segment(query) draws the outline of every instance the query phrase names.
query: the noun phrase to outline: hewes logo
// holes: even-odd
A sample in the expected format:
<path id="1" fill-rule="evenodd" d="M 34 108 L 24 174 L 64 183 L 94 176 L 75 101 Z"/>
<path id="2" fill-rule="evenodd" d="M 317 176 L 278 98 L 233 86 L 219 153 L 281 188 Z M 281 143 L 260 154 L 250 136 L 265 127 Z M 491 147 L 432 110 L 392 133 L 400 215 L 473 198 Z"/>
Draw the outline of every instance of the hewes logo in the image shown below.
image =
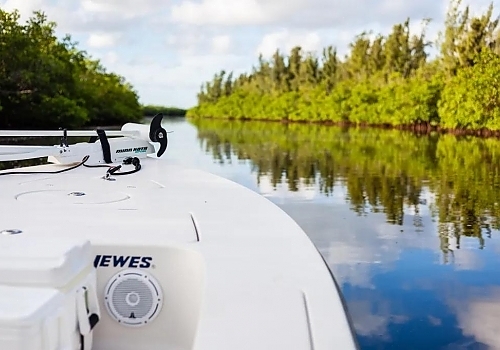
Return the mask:
<path id="1" fill-rule="evenodd" d="M 94 262 L 94 268 L 103 267 L 114 267 L 137 268 L 151 268 L 153 258 L 148 256 L 127 256 L 105 255 L 96 255 Z"/>

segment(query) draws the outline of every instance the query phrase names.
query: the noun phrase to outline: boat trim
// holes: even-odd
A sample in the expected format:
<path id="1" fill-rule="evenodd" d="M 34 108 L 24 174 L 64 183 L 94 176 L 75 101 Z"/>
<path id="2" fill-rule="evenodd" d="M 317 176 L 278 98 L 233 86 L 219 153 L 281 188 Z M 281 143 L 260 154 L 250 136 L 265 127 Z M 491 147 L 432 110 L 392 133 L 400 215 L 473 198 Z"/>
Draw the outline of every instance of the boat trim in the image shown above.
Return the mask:
<path id="1" fill-rule="evenodd" d="M 322 255 L 317 247 L 315 247 L 318 253 L 321 257 L 330 275 L 335 287 L 336 288 L 345 314 L 347 319 L 348 324 L 354 344 L 356 350 L 361 350 L 358 340 L 357 334 L 355 330 L 354 323 L 350 314 L 348 311 L 347 303 L 341 290 L 340 287 L 323 255 Z"/>

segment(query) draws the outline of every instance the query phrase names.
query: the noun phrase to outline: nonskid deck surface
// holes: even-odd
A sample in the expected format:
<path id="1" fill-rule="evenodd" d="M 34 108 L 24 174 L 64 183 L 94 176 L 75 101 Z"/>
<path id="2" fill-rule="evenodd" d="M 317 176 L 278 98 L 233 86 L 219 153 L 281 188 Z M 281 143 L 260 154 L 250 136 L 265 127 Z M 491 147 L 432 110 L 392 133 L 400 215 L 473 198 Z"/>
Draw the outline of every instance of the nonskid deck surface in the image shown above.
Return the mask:
<path id="1" fill-rule="evenodd" d="M 106 254 L 106 247 L 118 245 L 129 248 L 132 256 L 135 247 L 178 247 L 197 253 L 203 262 L 204 279 L 200 314 L 193 349 L 352 349 L 355 345 L 340 296 L 319 253 L 298 225 L 279 208 L 263 197 L 237 184 L 211 174 L 170 164 L 166 161 L 149 158 L 142 161 L 142 169 L 137 173 L 105 180 L 103 168 L 79 168 L 60 174 L 0 175 L 0 229 L 20 229 L 25 233 L 52 237 L 73 235 L 87 238 L 98 248 L 97 255 Z M 96 329 L 96 349 L 125 349 L 134 335 L 125 333 L 121 337 L 110 340 L 104 330 L 119 336 L 119 329 L 104 325 Z M 60 165 L 45 165 L 22 169 L 33 171 L 47 171 L 60 169 Z M 98 284 L 102 284 L 106 273 L 98 269 Z M 157 331 L 147 335 L 152 338 L 161 339 Z M 112 259 L 107 261 L 99 260 L 98 264 L 112 264 Z M 157 259 L 156 268 L 168 260 Z M 159 343 L 149 349 L 164 348 Z"/>

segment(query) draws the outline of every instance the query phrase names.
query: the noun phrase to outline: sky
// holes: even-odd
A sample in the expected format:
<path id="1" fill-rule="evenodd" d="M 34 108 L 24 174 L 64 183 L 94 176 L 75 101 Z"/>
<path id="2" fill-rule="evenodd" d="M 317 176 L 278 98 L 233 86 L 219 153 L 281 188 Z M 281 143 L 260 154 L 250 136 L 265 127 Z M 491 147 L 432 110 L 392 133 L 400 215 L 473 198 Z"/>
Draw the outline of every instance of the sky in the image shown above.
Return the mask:
<path id="1" fill-rule="evenodd" d="M 354 37 L 363 31 L 372 30 L 376 33 L 387 33 L 394 24 L 403 22 L 409 16 L 412 21 L 412 29 L 418 31 L 423 18 L 432 18 L 433 22 L 427 31 L 429 36 L 435 37 L 442 27 L 448 0 L 420 0 L 414 2 L 398 0 L 53 0 L 0 0 L 0 6 L 5 10 L 18 9 L 24 19 L 36 10 L 43 10 L 58 26 L 58 35 L 70 34 L 79 43 L 78 47 L 101 61 L 107 69 L 123 76 L 132 84 L 139 95 L 141 103 L 188 108 L 196 105 L 196 96 L 202 83 L 212 78 L 214 74 L 223 69 L 238 74 L 251 71 L 260 53 L 268 58 L 277 48 L 287 51 L 298 44 L 306 51 L 320 52 L 323 47 L 333 44 L 343 55 Z M 491 1 L 484 0 L 473 0 L 474 9 L 482 12 Z"/>

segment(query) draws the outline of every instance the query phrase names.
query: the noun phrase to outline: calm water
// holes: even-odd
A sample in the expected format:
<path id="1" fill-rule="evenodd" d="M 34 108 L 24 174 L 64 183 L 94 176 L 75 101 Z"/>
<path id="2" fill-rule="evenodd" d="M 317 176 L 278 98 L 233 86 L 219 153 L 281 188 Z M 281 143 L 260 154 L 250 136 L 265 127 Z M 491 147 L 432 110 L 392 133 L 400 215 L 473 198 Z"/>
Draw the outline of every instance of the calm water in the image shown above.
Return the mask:
<path id="1" fill-rule="evenodd" d="M 204 121 L 195 125 L 183 120 L 165 122 L 165 128 L 175 131 L 169 135 L 169 145 L 165 158 L 170 161 L 209 171 L 232 180 L 262 194 L 288 212 L 303 228 L 327 260 L 345 296 L 362 349 L 500 349 L 500 250 L 500 141 L 437 135 L 420 137 L 397 131 L 343 129 L 332 127 L 296 125 L 286 126 L 276 123 Z"/>
<path id="2" fill-rule="evenodd" d="M 436 136 L 419 137 L 397 131 L 343 129 L 331 127 L 297 125 L 285 126 L 276 123 L 204 121 L 195 126 L 183 120 L 164 124 L 171 131 L 167 159 L 215 173 L 257 191 L 284 209 L 300 224 L 327 260 L 345 296 L 362 349 L 500 349 L 500 237 L 500 141 Z"/>

